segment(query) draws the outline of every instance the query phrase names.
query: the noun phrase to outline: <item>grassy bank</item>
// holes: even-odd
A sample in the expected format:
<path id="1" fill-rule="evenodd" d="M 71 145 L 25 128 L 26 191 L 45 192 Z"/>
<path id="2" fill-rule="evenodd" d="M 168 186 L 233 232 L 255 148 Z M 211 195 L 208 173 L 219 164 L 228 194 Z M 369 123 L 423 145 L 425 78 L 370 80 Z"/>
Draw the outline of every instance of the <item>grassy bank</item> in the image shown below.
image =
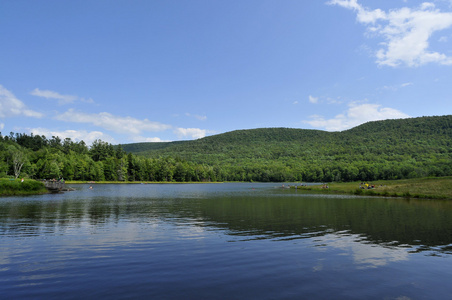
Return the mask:
<path id="1" fill-rule="evenodd" d="M 0 179 L 0 195 L 4 196 L 13 195 L 23 195 L 44 194 L 48 192 L 43 183 L 38 181 L 27 179 L 23 182 L 19 179 Z"/>
<path id="2" fill-rule="evenodd" d="M 331 183 L 327 184 L 328 188 L 325 188 L 324 185 L 301 187 L 302 190 L 325 193 L 350 194 L 372 196 L 402 197 L 411 198 L 440 199 L 448 199 L 452 200 L 452 177 L 440 177 L 436 178 L 427 178 L 398 180 L 383 180 L 365 183 L 376 187 L 369 189 L 360 187 L 366 187 L 359 182 L 339 183 Z"/>

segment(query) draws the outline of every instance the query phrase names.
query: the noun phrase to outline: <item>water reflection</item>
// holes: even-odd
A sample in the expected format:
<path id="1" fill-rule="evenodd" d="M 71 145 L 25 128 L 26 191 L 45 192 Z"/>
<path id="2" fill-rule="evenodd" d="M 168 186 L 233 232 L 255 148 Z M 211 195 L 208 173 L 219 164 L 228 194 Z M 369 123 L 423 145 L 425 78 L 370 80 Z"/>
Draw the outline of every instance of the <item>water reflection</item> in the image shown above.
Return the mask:
<path id="1" fill-rule="evenodd" d="M 100 230 L 125 230 L 133 240 L 133 226 L 152 226 L 167 223 L 179 226 L 188 226 L 193 232 L 206 230 L 220 231 L 230 237 L 230 241 L 245 241 L 267 239 L 278 241 L 298 240 L 307 238 L 321 241 L 333 247 L 341 248 L 341 243 L 355 247 L 351 250 L 358 261 L 370 261 L 362 253 L 380 253 L 383 257 L 400 249 L 406 254 L 406 248 L 413 252 L 434 252 L 440 254 L 452 254 L 452 204 L 447 201 L 314 196 L 272 188 L 268 185 L 227 185 L 197 185 L 95 186 L 95 191 L 89 191 L 82 186 L 77 191 L 60 195 L 50 195 L 21 198 L 5 198 L 0 200 L 0 236 L 21 237 L 55 235 L 87 230 L 94 234 Z M 372 265 L 377 265 L 382 262 L 376 259 Z"/>
<path id="2" fill-rule="evenodd" d="M 353 257 L 353 262 L 359 269 L 374 268 L 384 266 L 391 262 L 406 261 L 409 259 L 409 254 L 405 249 L 400 247 L 378 246 L 372 243 L 368 242 L 366 238 L 362 236 L 345 232 L 338 232 L 329 234 L 316 238 L 313 242 L 318 251 L 327 251 L 327 248 L 335 248 L 344 254 Z"/>
<path id="3" fill-rule="evenodd" d="M 451 250 L 451 204 L 446 201 L 410 201 L 399 199 L 312 196 L 263 184 L 241 184 L 201 185 L 96 185 L 92 191 L 86 186 L 77 186 L 77 191 L 63 194 L 0 199 L 0 294 L 6 299 L 116 298 L 195 299 L 282 299 L 370 299 L 449 299 L 452 294 L 449 282 L 451 269 L 448 261 L 431 255 L 449 257 Z"/>

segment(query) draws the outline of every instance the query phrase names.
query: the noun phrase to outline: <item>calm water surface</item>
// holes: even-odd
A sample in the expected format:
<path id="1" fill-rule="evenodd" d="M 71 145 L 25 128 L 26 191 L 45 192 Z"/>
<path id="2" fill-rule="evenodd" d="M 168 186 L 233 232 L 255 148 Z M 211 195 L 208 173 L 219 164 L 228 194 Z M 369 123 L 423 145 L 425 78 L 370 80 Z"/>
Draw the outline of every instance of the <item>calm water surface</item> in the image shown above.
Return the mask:
<path id="1" fill-rule="evenodd" d="M 0 299 L 7 299 L 298 299 L 452 299 L 452 201 L 414 200 L 341 196 L 310 195 L 293 190 L 275 188 L 276 184 L 175 184 L 95 185 L 92 191 L 86 185 L 74 185 L 76 191 L 53 195 L 0 198 Z"/>

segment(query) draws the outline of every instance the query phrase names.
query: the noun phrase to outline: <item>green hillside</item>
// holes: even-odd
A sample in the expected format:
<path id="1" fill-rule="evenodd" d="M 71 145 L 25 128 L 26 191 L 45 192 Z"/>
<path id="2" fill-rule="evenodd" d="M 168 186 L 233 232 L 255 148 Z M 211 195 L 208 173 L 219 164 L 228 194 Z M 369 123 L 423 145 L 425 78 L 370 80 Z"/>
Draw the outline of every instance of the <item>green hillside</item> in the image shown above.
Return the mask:
<path id="1" fill-rule="evenodd" d="M 247 130 L 239 130 L 191 141 L 164 143 L 146 143 L 123 145 L 124 150 L 144 157 L 159 157 L 163 156 L 178 157 L 197 164 L 206 164 L 214 167 L 218 177 L 227 180 L 249 180 L 272 181 L 293 180 L 316 181 L 342 181 L 409 178 L 431 176 L 441 176 L 452 175 L 452 116 L 441 116 L 369 122 L 349 130 L 338 132 L 283 128 L 266 128 Z"/>
<path id="2" fill-rule="evenodd" d="M 282 128 L 270 128 L 234 131 L 197 140 L 166 143 L 145 143 L 115 146 L 97 139 L 88 147 L 83 141 L 75 142 L 68 138 L 62 140 L 58 137 L 47 138 L 43 136 L 12 133 L 8 136 L 0 136 L 0 178 L 16 178 L 59 179 L 89 181 L 144 181 L 189 182 L 212 181 L 301 181 L 320 182 L 389 179 L 401 179 L 434 176 L 452 176 L 452 116 L 443 116 L 370 122 L 344 132 L 335 132 Z"/>
<path id="3" fill-rule="evenodd" d="M 185 143 L 187 141 L 175 141 L 173 142 L 150 142 L 134 143 L 123 145 L 121 145 L 123 150 L 129 153 L 136 153 L 145 152 L 151 150 L 159 150 L 167 148 L 167 147 Z"/>

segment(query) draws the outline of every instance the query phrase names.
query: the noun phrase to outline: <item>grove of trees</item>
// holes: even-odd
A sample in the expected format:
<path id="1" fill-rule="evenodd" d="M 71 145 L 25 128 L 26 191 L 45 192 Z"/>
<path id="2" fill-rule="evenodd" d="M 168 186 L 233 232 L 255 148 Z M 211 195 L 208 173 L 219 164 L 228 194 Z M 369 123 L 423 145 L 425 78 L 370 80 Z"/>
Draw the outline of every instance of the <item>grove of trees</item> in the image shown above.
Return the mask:
<path id="1" fill-rule="evenodd" d="M 0 132 L 0 177 L 26 177 L 36 179 L 58 179 L 88 181 L 175 181 L 181 182 L 196 181 L 217 181 L 213 167 L 206 165 L 191 163 L 178 158 L 168 157 L 158 157 L 152 158 L 140 157 L 124 151 L 120 145 L 115 146 L 97 139 L 89 148 L 83 141 L 75 142 L 68 138 L 62 140 L 54 135 L 50 140 L 44 136 L 15 133 L 3 137 Z"/>

